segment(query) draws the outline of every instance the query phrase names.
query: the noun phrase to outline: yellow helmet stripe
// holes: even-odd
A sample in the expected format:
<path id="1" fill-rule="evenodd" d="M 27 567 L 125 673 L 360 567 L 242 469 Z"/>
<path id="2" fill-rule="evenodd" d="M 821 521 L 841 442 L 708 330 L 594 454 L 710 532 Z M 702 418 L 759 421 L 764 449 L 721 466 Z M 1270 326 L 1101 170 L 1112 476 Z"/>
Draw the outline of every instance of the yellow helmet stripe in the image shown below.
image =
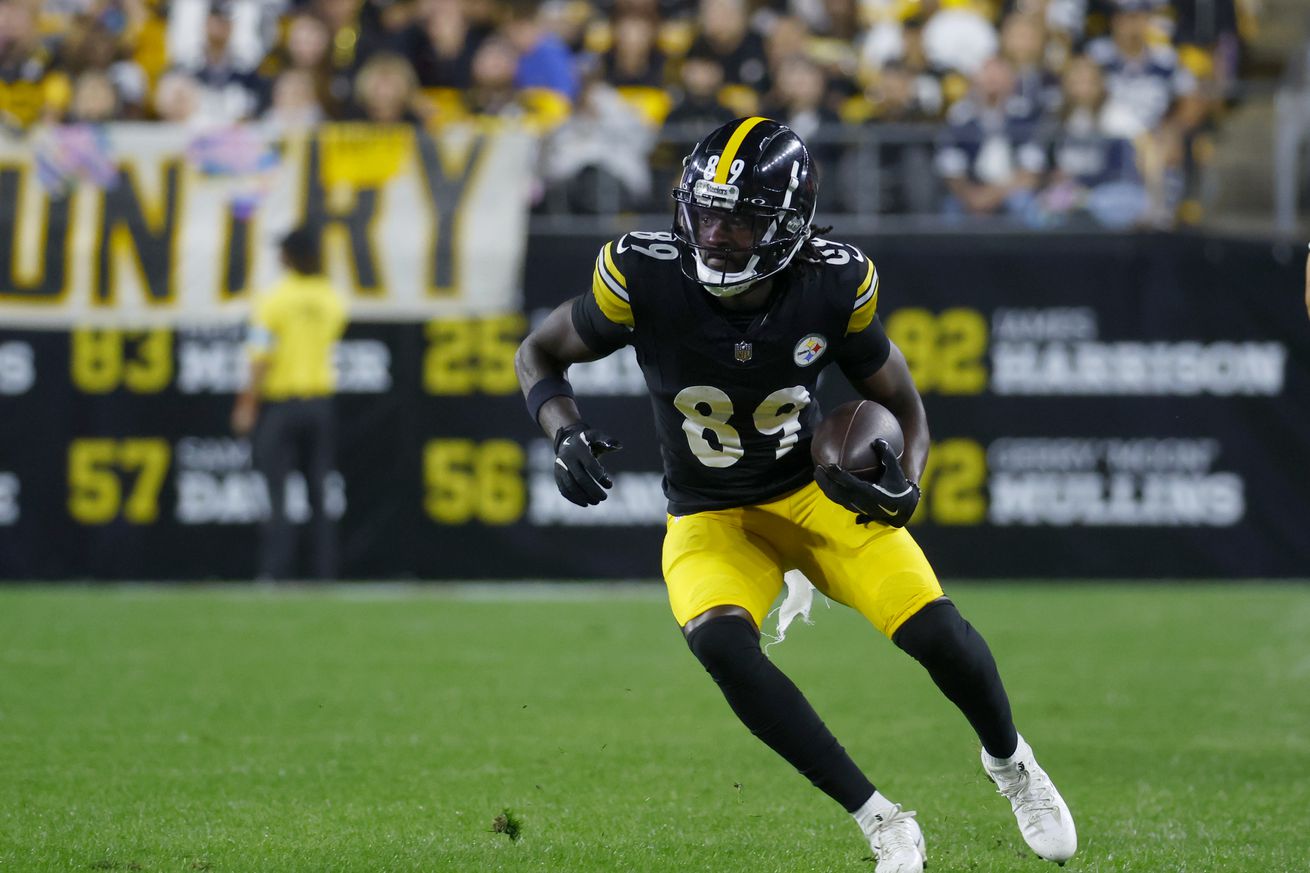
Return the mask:
<path id="1" fill-rule="evenodd" d="M 716 168 L 715 176 L 713 181 L 718 184 L 725 184 L 728 179 L 729 170 L 741 144 L 752 129 L 767 118 L 757 116 L 745 119 L 736 129 L 731 136 L 721 155 Z"/>

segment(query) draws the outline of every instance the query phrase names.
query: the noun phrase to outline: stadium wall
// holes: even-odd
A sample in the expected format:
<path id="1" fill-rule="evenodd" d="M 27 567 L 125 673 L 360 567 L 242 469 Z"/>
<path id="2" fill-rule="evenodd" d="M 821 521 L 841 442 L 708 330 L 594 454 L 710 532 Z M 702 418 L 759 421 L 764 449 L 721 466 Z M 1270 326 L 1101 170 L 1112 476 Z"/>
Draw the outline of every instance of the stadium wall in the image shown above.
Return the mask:
<path id="1" fill-rule="evenodd" d="M 1304 577 L 1310 574 L 1310 483 L 1302 457 L 1310 441 L 1310 351 L 1296 263 L 1281 263 L 1267 244 L 1193 236 L 922 236 L 851 238 L 873 256 L 881 274 L 880 310 L 890 334 L 905 352 L 925 397 L 935 445 L 914 530 L 944 577 Z M 588 285 L 599 238 L 532 236 L 527 243 L 521 308 L 353 323 L 339 352 L 341 449 L 331 493 L 340 521 L 344 575 L 351 578 L 625 578 L 657 576 L 664 510 L 649 408 L 635 359 L 627 353 L 574 369 L 573 380 L 588 419 L 612 431 L 627 447 L 610 461 L 617 485 L 604 507 L 584 512 L 564 502 L 553 486 L 550 449 L 525 416 L 512 371 L 512 352 L 531 320 Z M 243 377 L 240 324 L 19 327 L 7 319 L 0 337 L 0 579 L 241 579 L 253 572 L 255 526 L 267 509 L 266 485 L 251 468 L 248 444 L 226 433 L 232 396 Z M 836 373 L 822 388 L 825 404 L 848 397 Z M 291 483 L 292 511 L 303 510 L 303 483 Z"/>
<path id="2" fill-rule="evenodd" d="M 530 323 L 560 301 L 587 288 L 599 237 L 526 233 L 535 139 L 512 126 L 451 127 L 439 133 L 343 124 L 286 139 L 254 127 L 202 132 L 156 125 L 54 128 L 28 143 L 0 144 L 0 579 L 230 579 L 251 575 L 255 527 L 268 511 L 267 485 L 251 466 L 249 445 L 226 433 L 231 397 L 245 379 L 241 323 L 253 292 L 277 274 L 276 239 L 290 225 L 307 220 L 322 229 L 329 271 L 350 300 L 353 323 L 339 353 L 341 452 L 329 491 L 341 524 L 345 575 L 358 578 L 647 577 L 656 575 L 663 512 L 658 457 L 640 373 L 630 353 L 573 370 L 587 416 L 615 432 L 628 447 L 612 460 L 618 486 L 602 510 L 579 511 L 555 493 L 550 450 L 525 417 L 512 370 L 512 352 Z M 1187 236 L 959 235 L 851 237 L 880 264 L 882 315 L 924 392 L 936 444 L 915 529 L 944 575 L 989 577 L 1192 576 L 1310 576 L 1310 492 L 1298 452 L 1310 442 L 1308 346 L 1296 265 L 1263 244 Z M 292 480 L 289 505 L 303 516 L 304 486 Z M 829 404 L 847 397 L 836 378 L 821 388 Z"/>

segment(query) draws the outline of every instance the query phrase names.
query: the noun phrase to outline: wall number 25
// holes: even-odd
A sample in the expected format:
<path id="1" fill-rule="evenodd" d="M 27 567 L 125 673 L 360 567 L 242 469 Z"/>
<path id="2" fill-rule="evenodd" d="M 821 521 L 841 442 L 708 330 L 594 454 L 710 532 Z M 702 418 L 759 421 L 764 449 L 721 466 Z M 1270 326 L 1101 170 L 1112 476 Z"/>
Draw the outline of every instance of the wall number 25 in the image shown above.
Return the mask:
<path id="1" fill-rule="evenodd" d="M 714 468 L 725 468 L 733 465 L 745 454 L 739 431 L 728 423 L 733 413 L 732 399 L 721 389 L 711 386 L 690 386 L 681 390 L 674 398 L 674 405 L 686 418 L 682 427 L 692 452 L 701 463 Z M 779 434 L 779 443 L 775 450 L 775 461 L 786 454 L 799 442 L 800 414 L 812 400 L 805 386 L 795 386 L 771 392 L 758 406 L 752 416 L 756 431 L 764 435 Z M 707 432 L 714 436 L 717 447 L 707 438 Z"/>

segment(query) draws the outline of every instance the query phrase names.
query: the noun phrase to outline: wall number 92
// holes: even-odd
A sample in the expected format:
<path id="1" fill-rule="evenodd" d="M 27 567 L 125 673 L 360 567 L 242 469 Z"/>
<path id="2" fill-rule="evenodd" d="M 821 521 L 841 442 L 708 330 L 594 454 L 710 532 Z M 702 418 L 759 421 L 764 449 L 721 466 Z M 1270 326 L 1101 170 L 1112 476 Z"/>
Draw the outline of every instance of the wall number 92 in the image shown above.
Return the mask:
<path id="1" fill-rule="evenodd" d="M 918 388 L 923 393 L 934 392 L 945 395 L 973 395 L 986 390 L 988 375 L 984 360 L 988 344 L 988 325 L 982 314 L 975 310 L 966 308 L 951 308 L 936 314 L 926 309 L 909 307 L 895 310 L 886 318 L 886 330 L 889 337 L 904 354 Z"/>

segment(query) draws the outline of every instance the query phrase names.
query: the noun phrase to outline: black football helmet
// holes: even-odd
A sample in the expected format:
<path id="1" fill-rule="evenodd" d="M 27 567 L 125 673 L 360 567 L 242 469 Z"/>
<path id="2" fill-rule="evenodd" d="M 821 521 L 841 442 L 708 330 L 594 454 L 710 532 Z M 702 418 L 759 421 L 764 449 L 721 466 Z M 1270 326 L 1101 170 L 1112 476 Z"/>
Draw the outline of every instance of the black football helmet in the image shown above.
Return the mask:
<path id="1" fill-rule="evenodd" d="M 725 124 L 704 138 L 684 161 L 684 170 L 672 196 L 676 202 L 673 230 L 684 274 L 718 297 L 734 296 L 786 267 L 806 240 L 816 207 L 817 183 L 815 170 L 807 147 L 796 133 L 778 122 L 760 117 L 747 117 Z"/>

